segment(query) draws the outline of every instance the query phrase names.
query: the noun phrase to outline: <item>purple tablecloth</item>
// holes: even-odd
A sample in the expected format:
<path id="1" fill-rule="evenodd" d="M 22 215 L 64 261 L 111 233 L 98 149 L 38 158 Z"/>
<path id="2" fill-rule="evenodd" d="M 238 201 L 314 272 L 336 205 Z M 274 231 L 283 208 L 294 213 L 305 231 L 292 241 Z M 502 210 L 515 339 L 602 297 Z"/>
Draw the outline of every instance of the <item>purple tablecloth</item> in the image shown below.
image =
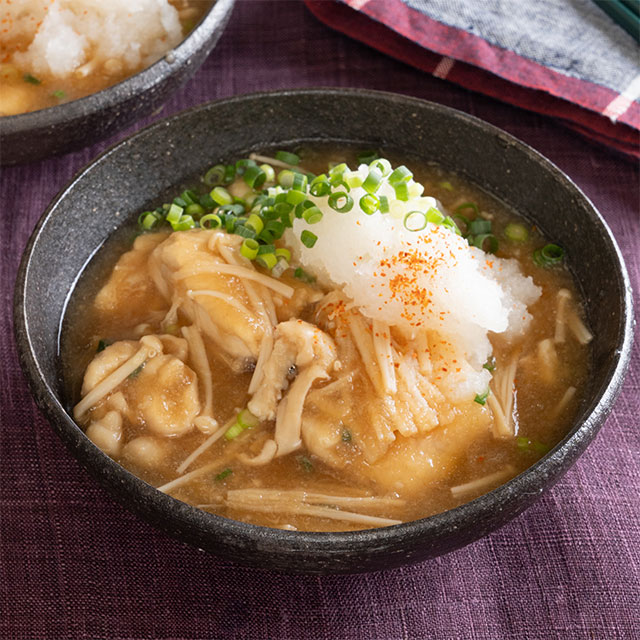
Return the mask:
<path id="1" fill-rule="evenodd" d="M 581 460 L 549 494 L 509 525 L 471 546 L 417 566 L 377 574 L 317 578 L 280 575 L 236 566 L 182 544 L 144 524 L 113 501 L 79 467 L 35 408 L 19 368 L 10 328 L 13 285 L 21 253 L 31 231 L 49 201 L 72 175 L 106 146 L 99 144 L 77 153 L 23 167 L 3 169 L 0 193 L 0 278 L 2 330 L 0 334 L 0 638 L 187 638 L 300 638 L 321 639 L 462 638 L 591 639 L 640 638 L 640 350 L 636 344 L 630 374 L 611 417 Z M 460 89 L 383 56 L 324 27 L 296 0 L 239 1 L 226 34 L 195 78 L 167 104 L 158 118 L 207 100 L 258 90 L 304 86 L 357 86 L 399 92 L 439 102 L 473 114 L 510 132 L 546 155 L 576 181 L 606 217 L 623 251 L 635 289 L 640 289 L 640 224 L 638 209 L 638 167 L 568 131 L 551 120 Z"/>

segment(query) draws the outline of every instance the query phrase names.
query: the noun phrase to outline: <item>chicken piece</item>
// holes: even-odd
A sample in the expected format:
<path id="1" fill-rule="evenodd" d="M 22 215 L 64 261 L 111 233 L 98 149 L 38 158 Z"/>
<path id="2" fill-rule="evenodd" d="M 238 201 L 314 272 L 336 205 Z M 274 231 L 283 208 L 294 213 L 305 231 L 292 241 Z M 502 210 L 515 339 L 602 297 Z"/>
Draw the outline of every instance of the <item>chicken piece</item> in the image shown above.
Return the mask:
<path id="1" fill-rule="evenodd" d="M 127 390 L 130 406 L 137 408 L 139 419 L 154 434 L 167 437 L 182 435 L 192 429 L 194 420 L 200 412 L 197 379 L 196 375 L 185 363 L 171 355 L 159 355 L 149 360 L 136 378 L 129 383 Z"/>
<path id="2" fill-rule="evenodd" d="M 188 348 L 185 339 L 168 336 L 145 336 L 139 341 L 118 341 L 97 354 L 86 370 L 82 388 L 83 401 L 77 405 L 74 414 L 79 420 L 85 411 L 77 411 L 89 394 L 98 390 L 99 385 L 106 386 L 86 409 L 91 411 L 91 418 L 101 420 L 107 409 L 134 424 L 145 426 L 154 434 L 166 437 L 179 436 L 191 430 L 195 419 L 200 413 L 197 375 L 185 364 Z M 133 369 L 120 376 L 117 372 L 137 358 L 140 363 L 132 365 Z M 112 385 L 108 380 L 114 375 L 118 377 Z"/>
<path id="3" fill-rule="evenodd" d="M 486 408 L 468 403 L 450 424 L 436 428 L 425 435 L 411 437 L 397 436 L 384 455 L 373 463 L 368 462 L 359 447 L 359 440 L 355 436 L 345 443 L 343 437 L 345 427 L 338 422 L 324 419 L 317 414 L 305 414 L 302 425 L 303 441 L 309 452 L 337 471 L 347 480 L 351 478 L 361 480 L 366 477 L 379 491 L 396 493 L 401 497 L 409 497 L 417 495 L 427 487 L 433 486 L 449 477 L 465 457 L 472 444 L 490 432 L 491 417 Z"/>
<path id="4" fill-rule="evenodd" d="M 147 469 L 154 469 L 160 465 L 166 457 L 167 453 L 165 443 L 157 438 L 149 436 L 141 436 L 131 440 L 125 444 L 122 450 L 122 455 L 138 465 Z"/>
<path id="5" fill-rule="evenodd" d="M 164 316 L 168 308 L 167 302 L 154 285 L 149 269 L 149 258 L 153 250 L 167 238 L 167 233 L 155 233 L 151 234 L 143 234 L 137 237 L 131 250 L 123 254 L 116 264 L 107 282 L 100 290 L 95 299 L 94 306 L 100 313 L 111 315 L 127 326 L 132 326 L 146 320 Z"/>
<path id="6" fill-rule="evenodd" d="M 301 320 L 291 320 L 280 323 L 276 328 L 273 348 L 262 373 L 262 382 L 257 391 L 248 403 L 249 410 L 261 420 L 272 420 L 276 418 L 277 409 L 283 393 L 288 387 L 288 379 L 295 371 L 294 366 L 299 371 L 313 365 L 314 376 L 309 385 L 317 378 L 323 376 L 336 358 L 336 349 L 332 338 L 317 327 Z"/>
<path id="7" fill-rule="evenodd" d="M 134 355 L 138 346 L 136 341 L 123 340 L 108 346 L 102 351 L 95 356 L 86 369 L 80 394 L 84 397 L 102 381 Z"/>
<path id="8" fill-rule="evenodd" d="M 106 454 L 111 456 L 115 456 L 119 454 L 121 448 L 122 430 L 122 418 L 119 412 L 113 410 L 108 412 L 101 418 L 92 422 L 86 430 L 87 437 Z"/>
<path id="9" fill-rule="evenodd" d="M 156 286 L 167 301 L 176 302 L 192 323 L 196 324 L 231 360 L 230 364 L 238 371 L 246 367 L 246 360 L 257 360 L 261 339 L 271 328 L 266 317 L 250 298 L 241 277 L 218 271 L 218 267 L 229 267 L 218 251 L 209 249 L 214 232 L 201 230 L 173 234 L 153 251 L 148 263 Z M 250 285 L 259 294 L 261 285 Z M 239 274 L 253 266 L 239 267 Z M 237 238 L 233 237 L 229 241 L 235 242 Z"/>

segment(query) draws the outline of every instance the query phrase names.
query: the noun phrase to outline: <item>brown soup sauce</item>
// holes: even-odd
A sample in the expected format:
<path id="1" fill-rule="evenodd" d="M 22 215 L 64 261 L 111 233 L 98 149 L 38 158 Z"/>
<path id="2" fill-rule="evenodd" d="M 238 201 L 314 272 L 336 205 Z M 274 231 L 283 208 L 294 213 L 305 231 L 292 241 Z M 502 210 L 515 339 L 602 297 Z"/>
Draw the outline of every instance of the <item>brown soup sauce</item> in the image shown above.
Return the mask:
<path id="1" fill-rule="evenodd" d="M 543 292 L 539 300 L 528 309 L 534 320 L 519 347 L 521 360 L 516 373 L 513 415 L 517 431 L 513 438 L 496 439 L 488 429 L 485 436 L 475 439 L 455 465 L 436 483 L 423 487 L 418 496 L 388 501 L 365 512 L 378 517 L 409 521 L 446 511 L 491 490 L 528 468 L 566 436 L 576 415 L 589 369 L 589 350 L 567 330 L 564 341 L 554 342 L 559 290 L 569 292 L 568 307 L 578 317 L 582 317 L 579 294 L 568 270 L 562 265 L 543 269 L 532 260 L 533 251 L 547 242 L 537 230 L 483 190 L 444 168 L 392 153 L 383 153 L 394 165 L 406 163 L 425 187 L 425 195 L 433 195 L 451 212 L 461 203 L 476 202 L 482 216 L 492 219 L 494 234 L 501 240 L 497 256 L 516 259 L 524 275 L 530 275 Z M 302 449 L 279 458 L 260 468 L 240 464 L 235 456 L 244 450 L 258 451 L 272 425 L 246 431 L 230 443 L 223 436 L 192 465 L 189 470 L 213 464 L 211 471 L 169 492 L 174 497 L 226 517 L 272 527 L 320 531 L 357 529 L 371 526 L 310 515 L 252 511 L 228 507 L 223 500 L 226 491 L 237 489 L 293 489 L 333 495 L 399 497 L 387 491 L 381 492 L 370 480 L 359 484 Z M 61 358 L 69 408 L 78 402 L 84 371 L 95 355 L 100 340 L 138 339 L 133 327 L 147 321 L 146 308 L 131 308 L 127 316 L 118 318 L 97 313 L 93 301 L 121 255 L 130 249 L 136 230 L 131 226 L 118 230 L 89 265 L 72 296 L 62 327 Z M 209 437 L 196 429 L 185 435 L 165 440 L 166 457 L 151 470 L 124 456 L 115 458 L 121 465 L 153 486 L 161 486 L 176 478 L 176 467 Z M 212 347 L 207 350 L 212 371 L 216 417 L 222 425 L 247 403 L 251 371 L 233 375 Z M 320 145 L 302 152 L 304 168 L 319 173 L 326 170 L 328 162 L 344 161 L 354 167 L 355 150 Z M 535 360 L 544 341 L 552 342 L 556 355 L 552 379 L 544 379 Z M 527 242 L 506 242 L 503 232 L 508 222 L 523 222 L 529 231 Z M 498 366 L 511 352 L 511 347 L 499 336 L 489 334 Z M 135 424 L 124 424 L 125 439 L 145 432 L 143 428 Z M 344 450 L 358 445 L 345 439 Z M 288 271 L 281 278 L 294 282 Z M 477 487 L 466 485 L 481 479 Z"/>

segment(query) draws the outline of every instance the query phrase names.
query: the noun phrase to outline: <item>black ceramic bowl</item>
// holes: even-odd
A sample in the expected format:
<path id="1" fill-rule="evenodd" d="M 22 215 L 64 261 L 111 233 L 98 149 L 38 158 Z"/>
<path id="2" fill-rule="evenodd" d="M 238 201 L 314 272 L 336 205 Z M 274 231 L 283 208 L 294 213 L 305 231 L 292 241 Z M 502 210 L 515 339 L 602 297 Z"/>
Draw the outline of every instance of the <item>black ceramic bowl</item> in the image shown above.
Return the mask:
<path id="1" fill-rule="evenodd" d="M 469 543 L 512 519 L 555 483 L 585 449 L 603 423 L 619 391 L 630 356 L 632 337 L 632 303 L 630 286 L 622 258 L 608 228 L 591 203 L 565 175 L 536 152 L 504 132 L 461 112 L 416 99 L 371 91 L 320 89 L 250 95 L 208 104 L 155 124 L 111 149 L 82 171 L 58 196 L 38 223 L 23 257 L 15 297 L 15 328 L 22 366 L 38 404 L 72 452 L 98 481 L 138 515 L 178 538 L 235 561 L 265 568 L 312 573 L 354 572 L 389 568 L 433 557 Z M 589 324 L 594 332 L 592 372 L 576 422 L 564 440 L 527 471 L 492 492 L 451 511 L 401 525 L 357 532 L 325 533 L 290 532 L 241 523 L 206 513 L 160 492 L 127 472 L 93 445 L 65 411 L 58 366 L 58 335 L 68 296 L 88 260 L 109 235 L 158 194 L 220 160 L 243 156 L 250 150 L 277 144 L 286 148 L 302 141 L 330 141 L 354 142 L 365 147 L 400 148 L 458 171 L 507 203 L 566 248 L 569 266 L 583 292 Z"/>
<path id="2" fill-rule="evenodd" d="M 219 39 L 230 17 L 235 0 L 217 0 L 211 9 L 194 29 L 180 44 L 151 66 L 115 85 L 80 99 L 42 110 L 11 116 L 0 117 L 0 165 L 11 165 L 34 161 L 95 143 L 127 127 L 160 106 L 171 93 L 187 82 L 204 61 Z"/>

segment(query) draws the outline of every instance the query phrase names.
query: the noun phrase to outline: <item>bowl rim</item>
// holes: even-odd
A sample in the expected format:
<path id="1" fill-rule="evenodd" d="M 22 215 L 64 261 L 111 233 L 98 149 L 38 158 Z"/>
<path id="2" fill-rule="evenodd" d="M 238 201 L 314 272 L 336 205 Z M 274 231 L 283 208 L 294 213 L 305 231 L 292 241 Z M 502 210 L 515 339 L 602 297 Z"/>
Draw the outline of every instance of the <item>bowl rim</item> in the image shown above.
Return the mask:
<path id="1" fill-rule="evenodd" d="M 38 221 L 24 250 L 17 277 L 14 300 L 14 327 L 20 362 L 36 402 L 54 428 L 87 470 L 107 487 L 117 484 L 137 493 L 142 502 L 151 501 L 154 505 L 152 511 L 162 517 L 178 518 L 183 525 L 198 531 L 216 530 L 217 535 L 241 537 L 253 543 L 274 543 L 269 549 L 292 552 L 312 549 L 328 556 L 347 549 L 351 552 L 370 550 L 406 538 L 422 540 L 441 530 L 454 531 L 475 515 L 483 515 L 510 502 L 510 495 L 526 493 L 533 497 L 515 513 L 520 513 L 562 476 L 589 444 L 603 424 L 620 392 L 630 362 L 633 343 L 634 324 L 632 288 L 622 254 L 608 225 L 591 201 L 573 181 L 551 161 L 527 144 L 501 129 L 472 115 L 444 105 L 402 94 L 357 88 L 315 87 L 256 92 L 206 102 L 181 111 L 153 123 L 111 146 L 80 169 L 53 199 Z M 68 192 L 96 166 L 108 160 L 110 155 L 190 114 L 249 100 L 272 100 L 276 97 L 289 96 L 316 98 L 351 95 L 376 101 L 389 101 L 431 110 L 462 119 L 499 137 L 534 159 L 586 204 L 595 223 L 601 227 L 603 241 L 609 245 L 618 267 L 616 274 L 624 294 L 620 302 L 621 314 L 614 363 L 605 382 L 594 394 L 594 400 L 582 411 L 586 418 L 576 423 L 560 442 L 530 467 L 490 492 L 452 509 L 419 519 L 381 528 L 334 532 L 288 531 L 234 520 L 198 509 L 156 489 L 122 467 L 92 444 L 72 419 L 42 374 L 30 339 L 24 307 L 29 265 L 41 234 L 45 232 L 47 221 Z M 101 454 L 102 468 L 89 467 L 84 459 L 96 452 Z M 535 481 L 537 477 L 552 478 L 551 483 Z M 129 508 L 140 514 L 140 510 L 128 503 Z M 462 546 L 454 543 L 449 550 Z M 391 564 L 398 566 L 406 562 L 400 561 Z"/>
<path id="2" fill-rule="evenodd" d="M 105 109 L 111 109 L 141 93 L 146 93 L 165 79 L 180 70 L 194 52 L 202 48 L 215 28 L 233 8 L 236 0 L 212 0 L 213 4 L 199 22 L 180 42 L 175 48 L 169 50 L 152 64 L 118 82 L 100 90 L 64 103 L 32 111 L 0 117 L 0 136 L 4 133 L 18 134 L 22 132 L 28 132 L 37 127 L 38 129 L 52 127 L 61 123 L 96 114 Z"/>

